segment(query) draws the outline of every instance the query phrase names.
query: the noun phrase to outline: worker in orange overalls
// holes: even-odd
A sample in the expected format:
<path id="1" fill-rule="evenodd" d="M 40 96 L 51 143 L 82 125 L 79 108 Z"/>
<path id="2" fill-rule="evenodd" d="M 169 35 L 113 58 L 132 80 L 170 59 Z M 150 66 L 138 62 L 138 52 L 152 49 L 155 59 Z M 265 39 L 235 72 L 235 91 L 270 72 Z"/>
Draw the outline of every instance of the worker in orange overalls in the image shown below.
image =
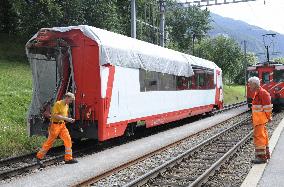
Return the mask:
<path id="1" fill-rule="evenodd" d="M 252 117 L 254 132 L 255 157 L 256 158 L 252 160 L 252 163 L 257 164 L 266 163 L 268 158 L 269 160 L 270 158 L 269 146 L 268 139 L 268 133 L 266 127 L 267 122 L 271 121 L 272 119 L 271 115 L 273 106 L 271 103 L 271 98 L 269 93 L 264 89 L 260 86 L 260 81 L 258 77 L 251 77 L 248 81 L 249 87 L 252 92 L 255 92 L 252 103 Z"/>
<path id="2" fill-rule="evenodd" d="M 51 115 L 51 124 L 49 128 L 49 134 L 48 138 L 44 143 L 40 151 L 39 151 L 36 156 L 37 158 L 37 162 L 42 168 L 43 164 L 42 159 L 43 159 L 47 152 L 52 146 L 54 142 L 58 136 L 63 140 L 65 148 L 65 162 L 66 164 L 70 164 L 77 163 L 77 160 L 73 159 L 72 156 L 72 144 L 68 129 L 66 128 L 65 123 L 66 122 L 74 123 L 76 119 L 69 118 L 68 115 L 69 104 L 71 104 L 75 99 L 75 97 L 73 93 L 69 92 L 65 94 L 64 99 L 56 102 L 52 108 Z"/>

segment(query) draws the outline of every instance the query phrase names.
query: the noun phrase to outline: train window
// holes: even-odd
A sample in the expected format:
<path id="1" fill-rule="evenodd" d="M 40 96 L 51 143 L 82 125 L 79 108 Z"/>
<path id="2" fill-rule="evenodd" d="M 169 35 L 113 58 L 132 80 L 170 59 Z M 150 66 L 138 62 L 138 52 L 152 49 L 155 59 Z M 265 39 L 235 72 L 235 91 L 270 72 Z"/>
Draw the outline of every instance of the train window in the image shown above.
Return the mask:
<path id="1" fill-rule="evenodd" d="M 207 70 L 206 78 L 206 82 L 208 90 L 209 89 L 214 89 L 215 88 L 214 81 L 214 72 L 210 70 L 208 72 Z"/>
<path id="2" fill-rule="evenodd" d="M 176 90 L 176 76 L 173 75 L 160 73 L 159 77 L 160 79 L 160 81 L 159 90 L 164 91 L 171 91 Z"/>
<path id="3" fill-rule="evenodd" d="M 196 69 L 195 71 L 194 69 L 195 84 L 197 85 L 195 85 L 196 87 L 194 88 L 199 89 L 205 89 L 206 85 L 205 87 L 206 84 L 205 83 L 206 79 L 205 81 L 205 75 L 206 75 L 204 70 L 200 69 Z"/>
<path id="4" fill-rule="evenodd" d="M 139 69 L 139 75 L 140 89 L 141 92 L 145 92 L 146 90 L 145 82 L 146 72 L 144 69 Z"/>
<path id="5" fill-rule="evenodd" d="M 178 76 L 177 79 L 176 83 L 177 81 L 177 90 L 187 90 L 189 87 L 189 78 L 187 77 L 182 76 Z"/>
<path id="6" fill-rule="evenodd" d="M 193 79 L 194 81 L 193 77 L 192 75 L 192 77 L 188 77 L 188 89 L 192 89 L 193 85 Z"/>
<path id="7" fill-rule="evenodd" d="M 258 77 L 258 71 L 249 71 L 247 72 L 248 78 L 255 76 Z"/>
<path id="8" fill-rule="evenodd" d="M 146 91 L 157 91 L 158 89 L 159 73 L 152 71 L 146 71 L 145 82 Z"/>
<path id="9" fill-rule="evenodd" d="M 274 82 L 284 82 L 284 70 L 275 70 L 273 73 L 273 78 Z"/>
<path id="10" fill-rule="evenodd" d="M 263 72 L 262 75 L 262 83 L 265 84 L 270 82 L 269 75 L 271 74 L 268 72 Z"/>
<path id="11" fill-rule="evenodd" d="M 139 72 L 140 90 L 141 92 L 154 91 L 168 91 L 179 90 L 200 89 L 213 89 L 215 88 L 214 81 L 214 74 L 213 70 L 209 70 L 197 69 L 194 70 L 194 76 L 190 77 L 181 76 L 177 76 L 169 74 L 156 72 L 152 71 L 146 71 L 140 68 Z"/>

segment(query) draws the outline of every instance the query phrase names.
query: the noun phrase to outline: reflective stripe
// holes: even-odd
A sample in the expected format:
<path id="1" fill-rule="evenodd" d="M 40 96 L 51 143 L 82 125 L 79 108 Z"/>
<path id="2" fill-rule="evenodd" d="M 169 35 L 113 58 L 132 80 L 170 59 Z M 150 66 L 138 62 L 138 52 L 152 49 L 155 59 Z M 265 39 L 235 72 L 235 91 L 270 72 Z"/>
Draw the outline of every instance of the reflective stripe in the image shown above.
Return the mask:
<path id="1" fill-rule="evenodd" d="M 252 112 L 263 112 L 265 110 L 262 109 L 260 110 L 252 110 Z"/>
<path id="2" fill-rule="evenodd" d="M 263 109 L 258 109 L 256 110 L 252 110 L 252 112 L 263 112 Z"/>
<path id="3" fill-rule="evenodd" d="M 65 148 L 65 154 L 73 155 L 72 154 L 72 149 L 70 148 Z"/>
<path id="4" fill-rule="evenodd" d="M 65 154 L 68 155 L 72 155 L 72 150 L 70 151 L 65 151 Z"/>
<path id="5" fill-rule="evenodd" d="M 263 105 L 263 108 L 272 108 L 273 106 L 273 104 L 269 104 L 271 105 Z"/>
<path id="6" fill-rule="evenodd" d="M 252 110 L 263 110 L 263 108 L 252 108 Z"/>
<path id="7" fill-rule="evenodd" d="M 252 107 L 259 108 L 260 108 L 264 105 L 252 105 Z"/>
<path id="8" fill-rule="evenodd" d="M 271 105 L 252 105 L 252 112 L 271 112 L 272 110 L 273 104 L 269 104 Z"/>

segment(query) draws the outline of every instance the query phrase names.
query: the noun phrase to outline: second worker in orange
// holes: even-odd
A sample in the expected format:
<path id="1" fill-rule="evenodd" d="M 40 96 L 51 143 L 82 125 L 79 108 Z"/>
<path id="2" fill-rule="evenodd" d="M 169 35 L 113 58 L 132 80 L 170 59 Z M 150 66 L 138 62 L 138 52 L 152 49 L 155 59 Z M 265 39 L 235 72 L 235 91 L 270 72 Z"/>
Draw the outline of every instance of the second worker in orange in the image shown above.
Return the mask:
<path id="1" fill-rule="evenodd" d="M 257 164 L 266 163 L 268 158 L 269 160 L 270 158 L 269 145 L 268 133 L 266 128 L 266 124 L 272 119 L 271 115 L 273 106 L 271 103 L 271 98 L 269 93 L 264 89 L 260 86 L 260 81 L 258 77 L 251 77 L 248 81 L 249 87 L 251 91 L 256 93 L 255 94 L 252 103 L 252 117 L 254 132 L 255 157 L 256 158 L 252 160 L 252 163 Z"/>

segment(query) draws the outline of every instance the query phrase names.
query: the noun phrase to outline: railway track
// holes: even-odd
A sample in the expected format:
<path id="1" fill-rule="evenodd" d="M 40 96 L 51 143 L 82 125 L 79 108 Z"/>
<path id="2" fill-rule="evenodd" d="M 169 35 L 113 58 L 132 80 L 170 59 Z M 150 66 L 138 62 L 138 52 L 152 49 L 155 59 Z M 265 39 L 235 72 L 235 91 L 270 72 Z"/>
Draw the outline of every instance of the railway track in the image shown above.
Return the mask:
<path id="1" fill-rule="evenodd" d="M 33 171 L 31 170 L 39 169 L 39 167 L 36 163 L 35 156 L 36 153 L 32 153 L 26 155 L 15 157 L 8 158 L 0 160 L 0 180 L 2 180 L 28 172 Z M 75 156 L 78 155 L 82 154 L 98 152 L 110 147 L 109 145 L 103 146 L 97 144 L 92 141 L 86 141 L 88 142 L 83 142 L 84 146 L 80 146 L 80 145 L 74 147 L 73 153 Z M 44 165 L 46 166 L 53 165 L 61 161 L 63 161 L 64 155 L 64 146 L 59 146 L 61 147 L 52 148 L 49 153 L 47 159 L 44 160 Z M 216 114 L 229 110 L 233 108 L 239 107 L 246 104 L 246 102 L 241 102 L 231 105 L 225 106 L 223 110 L 213 111 L 212 114 Z"/>
<path id="2" fill-rule="evenodd" d="M 216 110 L 212 112 L 212 114 L 216 114 L 221 113 L 234 108 L 238 108 L 239 107 L 247 104 L 247 101 L 244 101 L 236 103 L 233 104 L 225 105 L 223 109 L 219 110 Z"/>
<path id="3" fill-rule="evenodd" d="M 123 187 L 138 186 L 196 186 L 200 186 L 207 181 L 210 176 L 214 174 L 214 172 L 220 168 L 222 164 L 226 161 L 251 137 L 252 133 L 252 128 L 250 124 L 248 124 L 249 118 L 248 118 L 223 131 L 209 139 L 189 150 L 167 162 L 159 167 L 128 183 Z"/>
<path id="4" fill-rule="evenodd" d="M 38 169 L 41 167 L 36 163 L 36 159 L 35 157 L 36 153 L 31 153 L 26 155 L 4 159 L 0 160 L 0 180 L 1 180 L 12 177 L 13 176 L 19 175 L 32 170 Z M 60 147 L 56 147 L 52 148 L 47 156 L 47 158 L 43 160 L 44 166 L 48 166 L 53 165 L 59 162 L 64 160 L 64 146 L 58 146 Z M 86 141 L 84 145 L 84 147 L 76 146 L 74 150 L 73 148 L 73 153 L 74 155 L 78 155 L 82 153 L 83 152 L 87 152 L 91 149 L 97 148 L 97 144 L 96 146 L 92 141 Z"/>

